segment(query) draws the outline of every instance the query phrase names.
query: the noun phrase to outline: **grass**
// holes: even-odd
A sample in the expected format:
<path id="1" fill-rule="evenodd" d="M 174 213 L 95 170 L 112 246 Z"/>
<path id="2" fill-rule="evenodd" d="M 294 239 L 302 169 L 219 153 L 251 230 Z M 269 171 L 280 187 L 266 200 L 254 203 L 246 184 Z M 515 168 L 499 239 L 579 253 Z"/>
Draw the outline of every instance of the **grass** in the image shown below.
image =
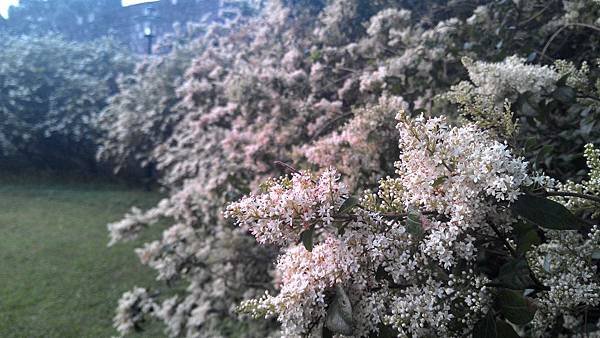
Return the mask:
<path id="1" fill-rule="evenodd" d="M 140 264 L 133 250 L 147 240 L 158 236 L 159 228 L 151 229 L 135 242 L 107 247 L 108 236 L 105 224 L 119 219 L 133 205 L 149 207 L 161 197 L 157 194 L 108 182 L 84 182 L 80 180 L 50 177 L 31 179 L 3 176 L 0 180 L 0 337 L 65 337 L 110 337 L 117 334 L 112 327 L 112 319 L 120 295 L 134 286 L 152 286 L 155 282 L 153 272 Z M 145 331 L 130 337 L 164 337 L 160 324 L 153 324 Z"/>

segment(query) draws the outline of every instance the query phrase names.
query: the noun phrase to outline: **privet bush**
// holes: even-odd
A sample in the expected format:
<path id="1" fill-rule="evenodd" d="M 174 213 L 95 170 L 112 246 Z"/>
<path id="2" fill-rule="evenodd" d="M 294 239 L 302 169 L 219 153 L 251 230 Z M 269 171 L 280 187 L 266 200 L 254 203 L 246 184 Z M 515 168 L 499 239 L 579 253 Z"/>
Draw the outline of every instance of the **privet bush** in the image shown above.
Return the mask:
<path id="1" fill-rule="evenodd" d="M 103 151 L 152 158 L 170 195 L 149 211 L 133 209 L 123 220 L 109 225 L 111 244 L 130 238 L 165 216 L 174 220 L 161 238 L 137 250 L 142 262 L 156 269 L 166 288 L 154 291 L 137 288 L 123 296 L 114 322 L 122 334 L 151 317 L 164 321 L 170 336 L 334 336 L 486 337 L 582 335 L 599 331 L 597 265 L 599 244 L 596 220 L 598 213 L 598 135 L 594 125 L 598 111 L 596 22 L 600 7 L 595 1 L 275 1 L 269 1 L 261 17 L 243 16 L 209 28 L 197 41 L 199 46 L 181 82 L 173 82 L 176 99 L 167 110 L 123 109 L 113 100 L 114 131 L 122 140 L 135 133 L 126 121 L 140 121 L 170 132 L 151 133 L 141 152 L 109 141 Z M 149 98 L 131 95 L 131 103 L 144 107 Z M 164 92 L 158 103 L 173 99 L 171 89 Z M 169 79 L 162 73 L 158 85 Z"/>
<path id="2" fill-rule="evenodd" d="M 66 166 L 75 166 L 90 169 L 95 165 L 95 143 L 99 134 L 94 122 L 95 118 L 107 103 L 107 98 L 117 91 L 116 80 L 120 74 L 131 72 L 135 62 L 129 54 L 109 39 L 85 43 L 68 42 L 58 36 L 35 37 L 21 36 L 1 36 L 0 41 L 0 119 L 0 155 L 8 157 L 25 158 L 37 166 L 43 167 L 62 168 Z"/>

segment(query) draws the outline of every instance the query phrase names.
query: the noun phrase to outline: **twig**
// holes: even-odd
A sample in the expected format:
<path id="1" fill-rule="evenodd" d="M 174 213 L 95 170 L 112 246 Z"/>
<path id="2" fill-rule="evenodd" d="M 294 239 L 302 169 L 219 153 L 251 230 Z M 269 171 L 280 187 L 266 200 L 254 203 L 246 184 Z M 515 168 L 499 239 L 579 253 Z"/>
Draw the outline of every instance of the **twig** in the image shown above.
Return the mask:
<path id="1" fill-rule="evenodd" d="M 346 113 L 339 116 L 328 122 L 311 136 L 311 141 L 316 139 L 317 138 L 332 126 L 339 121 L 346 118 L 350 117 L 354 115 L 351 111 L 350 113 Z"/>
<path id="2" fill-rule="evenodd" d="M 274 161 L 273 163 L 276 165 L 288 170 L 293 173 L 297 174 L 301 174 L 302 173 L 293 167 L 281 161 Z"/>
<path id="3" fill-rule="evenodd" d="M 498 237 L 499 239 L 503 241 L 504 245 L 509 251 L 512 256 L 516 257 L 516 251 L 512 247 L 506 238 L 506 237 L 498 228 L 495 224 L 491 223 L 490 222 L 490 227 L 491 227 Z"/>
<path id="4" fill-rule="evenodd" d="M 569 197 L 573 197 L 590 200 L 595 202 L 600 203 L 600 197 L 592 195 L 579 193 L 569 192 L 548 191 L 546 191 L 544 196 L 552 196 Z"/>
<path id="5" fill-rule="evenodd" d="M 571 26 L 582 27 L 592 29 L 597 31 L 600 32 L 600 27 L 598 27 L 593 25 L 582 23 L 568 23 L 559 28 L 549 39 L 542 50 L 541 57 L 543 58 L 548 48 L 552 42 L 562 31 Z"/>
<path id="6" fill-rule="evenodd" d="M 549 2 L 544 8 L 526 20 L 517 24 L 517 27 L 521 27 L 534 20 L 541 15 L 551 6 L 552 2 Z"/>

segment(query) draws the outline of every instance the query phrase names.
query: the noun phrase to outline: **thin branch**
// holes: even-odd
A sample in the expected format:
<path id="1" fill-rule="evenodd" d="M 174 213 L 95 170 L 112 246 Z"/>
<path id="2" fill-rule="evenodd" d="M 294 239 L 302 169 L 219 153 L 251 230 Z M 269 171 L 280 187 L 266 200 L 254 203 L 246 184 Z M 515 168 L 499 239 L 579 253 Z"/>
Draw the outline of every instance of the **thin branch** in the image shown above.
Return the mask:
<path id="1" fill-rule="evenodd" d="M 547 5 L 535 14 L 524 21 L 517 24 L 517 27 L 521 27 L 534 20 L 544 13 L 552 4 L 552 2 L 549 2 L 548 5 Z"/>
<path id="2" fill-rule="evenodd" d="M 326 123 L 326 124 L 314 133 L 311 137 L 311 141 L 315 140 L 317 138 L 323 134 L 336 123 L 343 119 L 350 117 L 354 115 L 351 111 L 350 113 L 346 113 L 339 116 Z"/>
<path id="3" fill-rule="evenodd" d="M 508 250 L 511 254 L 512 256 L 516 257 L 516 251 L 512 247 L 506 238 L 505 234 L 502 233 L 495 224 L 491 223 L 490 222 L 490 227 L 491 227 L 498 237 L 504 244 L 504 245 Z"/>
<path id="4" fill-rule="evenodd" d="M 289 171 L 296 174 L 300 174 L 302 173 L 290 165 L 287 164 L 281 161 L 274 161 L 273 163 L 276 165 L 288 170 Z"/>
<path id="5" fill-rule="evenodd" d="M 545 196 L 552 196 L 569 197 L 573 197 L 590 200 L 595 202 L 600 203 L 600 197 L 592 195 L 580 193 L 568 192 L 551 191 L 547 191 L 546 193 L 545 191 Z"/>
<path id="6" fill-rule="evenodd" d="M 571 26 L 582 27 L 591 29 L 600 32 L 600 27 L 593 25 L 582 23 L 568 23 L 559 28 L 549 39 L 542 50 L 541 57 L 543 58 L 545 55 L 547 50 L 552 42 L 562 31 Z"/>

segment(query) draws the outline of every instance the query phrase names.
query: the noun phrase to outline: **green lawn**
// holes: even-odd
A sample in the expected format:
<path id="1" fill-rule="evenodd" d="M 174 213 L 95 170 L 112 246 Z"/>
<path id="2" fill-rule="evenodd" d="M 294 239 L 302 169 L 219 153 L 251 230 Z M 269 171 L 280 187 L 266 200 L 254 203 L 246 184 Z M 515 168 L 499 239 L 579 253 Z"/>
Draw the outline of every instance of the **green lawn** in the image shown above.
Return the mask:
<path id="1" fill-rule="evenodd" d="M 150 286 L 155 283 L 152 271 L 139 263 L 133 249 L 152 237 L 156 238 L 160 229 L 151 229 L 139 241 L 107 247 L 108 237 L 106 226 L 107 222 L 118 220 L 132 205 L 150 206 L 160 198 L 158 194 L 116 184 L 98 182 L 86 183 L 82 181 L 52 178 L 18 179 L 0 176 L 0 338 L 17 337 L 110 337 L 117 334 L 112 327 L 112 320 L 118 299 L 123 292 L 135 286 Z M 144 332 L 130 337 L 163 337 L 162 328 L 157 323 Z"/>

